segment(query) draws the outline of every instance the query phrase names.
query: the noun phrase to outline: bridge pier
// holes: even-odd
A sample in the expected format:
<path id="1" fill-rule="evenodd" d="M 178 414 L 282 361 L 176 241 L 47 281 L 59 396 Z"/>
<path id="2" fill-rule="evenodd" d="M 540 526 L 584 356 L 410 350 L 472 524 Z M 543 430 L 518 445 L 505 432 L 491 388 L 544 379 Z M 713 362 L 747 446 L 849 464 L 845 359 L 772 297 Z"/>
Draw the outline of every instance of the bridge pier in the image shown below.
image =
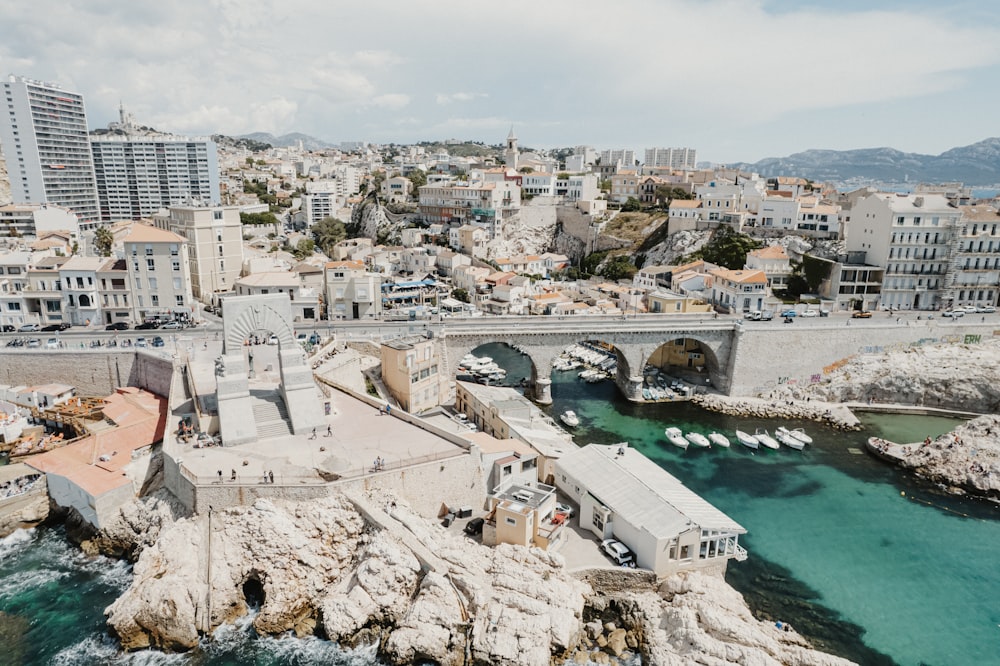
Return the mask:
<path id="1" fill-rule="evenodd" d="M 637 376 L 629 376 L 616 382 L 622 392 L 627 399 L 631 401 L 643 401 L 642 390 L 644 383 L 644 378 L 641 374 Z"/>
<path id="2" fill-rule="evenodd" d="M 553 400 L 552 398 L 551 387 L 552 381 L 548 378 L 539 378 L 535 380 L 534 399 L 536 403 L 545 405 L 552 404 Z"/>

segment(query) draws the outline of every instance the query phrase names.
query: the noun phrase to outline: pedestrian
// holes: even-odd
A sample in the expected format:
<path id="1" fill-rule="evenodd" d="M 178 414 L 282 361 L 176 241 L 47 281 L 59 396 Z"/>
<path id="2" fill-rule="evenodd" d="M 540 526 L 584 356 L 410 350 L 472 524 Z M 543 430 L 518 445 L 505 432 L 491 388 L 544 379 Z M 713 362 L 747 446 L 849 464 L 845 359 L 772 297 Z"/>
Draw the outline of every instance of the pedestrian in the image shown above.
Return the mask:
<path id="1" fill-rule="evenodd" d="M 263 483 L 266 484 L 268 483 L 268 476 L 266 472 L 264 472 L 263 475 Z"/>
<path id="2" fill-rule="evenodd" d="M 392 405 L 388 404 L 386 406 L 386 414 L 391 416 L 391 406 Z"/>
<path id="3" fill-rule="evenodd" d="M 325 437 L 329 437 L 332 436 L 332 428 L 329 424 L 327 430 Z"/>
<path id="4" fill-rule="evenodd" d="M 231 481 L 236 481 L 237 479 L 237 474 L 235 469 L 232 469 L 231 474 Z"/>
<path id="5" fill-rule="evenodd" d="M 313 428 L 310 438 L 311 439 L 315 439 L 317 435 L 316 430 L 316 428 Z"/>
<path id="6" fill-rule="evenodd" d="M 217 471 L 219 482 L 221 483 L 223 479 L 223 473 L 221 469 Z"/>
<path id="7" fill-rule="evenodd" d="M 268 473 L 269 481 L 272 485 L 274 482 L 274 476 L 273 471 L 269 471 Z"/>

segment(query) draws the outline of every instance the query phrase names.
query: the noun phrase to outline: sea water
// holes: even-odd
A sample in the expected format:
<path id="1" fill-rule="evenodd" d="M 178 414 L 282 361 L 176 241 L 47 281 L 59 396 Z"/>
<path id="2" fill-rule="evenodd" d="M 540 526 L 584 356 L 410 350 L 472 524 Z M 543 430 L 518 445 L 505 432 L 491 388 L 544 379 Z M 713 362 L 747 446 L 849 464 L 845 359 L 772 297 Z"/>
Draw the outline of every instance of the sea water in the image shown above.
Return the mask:
<path id="1" fill-rule="evenodd" d="M 571 372 L 553 374 L 553 415 L 572 408 L 583 421 L 574 431 L 577 444 L 629 442 L 748 529 L 741 541 L 749 551 L 748 561 L 730 564 L 727 580 L 742 592 L 759 617 L 789 623 L 823 649 L 865 664 L 952 665 L 999 663 L 1000 652 L 1000 569 L 995 563 L 1000 547 L 1000 522 L 993 504 L 950 497 L 863 453 L 863 439 L 874 434 L 898 441 L 915 441 L 950 430 L 957 420 L 885 415 L 866 417 L 864 433 L 840 433 L 809 422 L 785 424 L 804 427 L 816 440 L 801 453 L 786 449 L 751 452 L 736 443 L 733 430 L 782 425 L 708 413 L 688 404 L 634 404 L 624 400 L 611 382 L 585 384 Z M 258 637 L 252 629 L 252 616 L 220 628 L 189 654 L 169 656 L 152 650 L 123 655 L 105 627 L 103 611 L 130 583 L 132 569 L 122 561 L 82 555 L 58 528 L 36 528 L 0 539 L 0 664 L 327 664 L 361 666 L 379 663 L 370 648 L 350 651 L 316 638 Z M 706 433 L 718 428 L 733 440 L 731 449 L 681 450 L 666 443 L 662 430 L 670 425 Z M 478 349 L 507 369 L 510 382 L 530 374 L 530 361 L 508 347 L 495 345 Z"/>

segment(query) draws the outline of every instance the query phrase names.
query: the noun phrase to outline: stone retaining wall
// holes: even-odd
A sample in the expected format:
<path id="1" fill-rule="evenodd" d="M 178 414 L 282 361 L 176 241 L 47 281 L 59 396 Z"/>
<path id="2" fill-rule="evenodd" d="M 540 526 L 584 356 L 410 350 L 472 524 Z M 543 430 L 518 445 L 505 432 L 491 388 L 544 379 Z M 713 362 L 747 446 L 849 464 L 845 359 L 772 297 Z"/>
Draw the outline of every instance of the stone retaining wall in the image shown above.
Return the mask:
<path id="1" fill-rule="evenodd" d="M 104 396 L 111 394 L 120 386 L 133 386 L 140 387 L 162 396 L 169 395 L 172 372 L 172 359 L 154 352 L 92 349 L 40 350 L 25 350 L 3 349 L 0 353 L 0 382 L 11 386 L 59 383 L 74 386 L 79 395 Z"/>

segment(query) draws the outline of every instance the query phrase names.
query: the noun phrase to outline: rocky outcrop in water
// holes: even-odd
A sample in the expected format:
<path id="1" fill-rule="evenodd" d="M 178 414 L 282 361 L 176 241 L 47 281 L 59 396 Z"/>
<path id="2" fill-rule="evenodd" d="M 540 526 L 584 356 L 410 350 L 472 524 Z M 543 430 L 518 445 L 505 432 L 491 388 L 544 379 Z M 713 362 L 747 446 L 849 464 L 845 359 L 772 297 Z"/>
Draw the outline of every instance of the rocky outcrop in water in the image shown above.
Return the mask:
<path id="1" fill-rule="evenodd" d="M 170 650 L 191 649 L 203 633 L 248 612 L 250 603 L 260 603 L 253 626 L 265 634 L 320 632 L 344 645 L 377 644 L 380 656 L 390 663 L 546 665 L 572 659 L 606 663 L 640 653 L 646 664 L 737 663 L 843 664 L 848 662 L 813 651 L 795 632 L 778 632 L 768 623 L 755 620 L 739 594 L 718 578 L 693 573 L 670 580 L 656 593 L 650 574 L 609 569 L 585 581 L 568 573 L 559 554 L 512 546 L 484 547 L 455 529 L 448 530 L 413 513 L 403 502 L 387 496 L 337 497 L 293 504 L 259 500 L 254 504 L 181 519 L 161 528 L 155 542 L 140 550 L 131 587 L 106 610 L 108 621 L 127 649 L 154 647 Z"/>
<path id="2" fill-rule="evenodd" d="M 760 419 L 790 419 L 813 420 L 838 429 L 847 430 L 861 430 L 861 425 L 856 416 L 845 406 L 818 400 L 790 399 L 778 391 L 764 397 L 743 397 L 712 394 L 703 394 L 692 397 L 691 401 L 708 410 L 735 416 Z"/>

